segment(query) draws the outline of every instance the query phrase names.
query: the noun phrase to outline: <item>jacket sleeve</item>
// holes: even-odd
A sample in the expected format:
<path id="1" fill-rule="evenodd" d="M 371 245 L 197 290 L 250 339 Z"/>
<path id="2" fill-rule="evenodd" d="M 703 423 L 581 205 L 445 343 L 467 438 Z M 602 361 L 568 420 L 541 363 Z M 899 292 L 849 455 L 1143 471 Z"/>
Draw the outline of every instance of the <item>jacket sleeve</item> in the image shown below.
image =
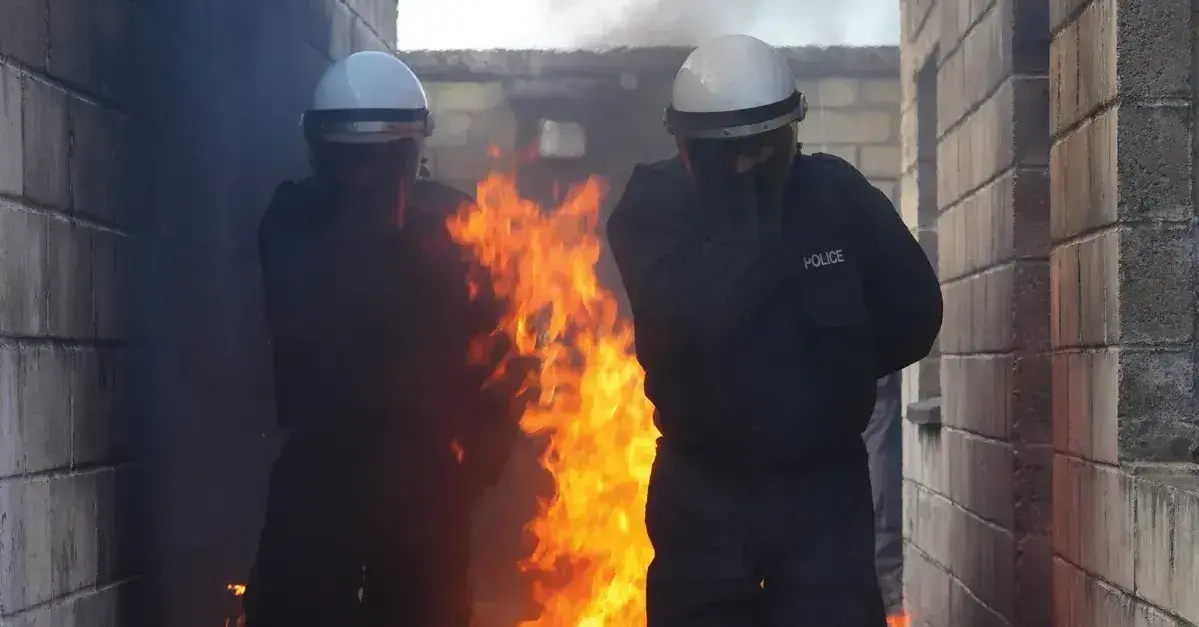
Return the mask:
<path id="1" fill-rule="evenodd" d="M 473 398 L 472 405 L 476 410 L 461 425 L 461 431 L 458 435 L 462 449 L 462 462 L 473 482 L 480 488 L 495 484 L 501 477 L 511 452 L 520 436 L 520 419 L 528 402 L 537 394 L 532 380 L 539 364 L 535 359 L 519 355 L 509 338 L 499 329 L 508 304 L 493 291 L 488 270 L 470 255 L 466 255 L 468 279 L 474 286 L 471 313 L 472 354 L 468 356 L 468 389 L 464 392 Z M 468 195 L 457 192 L 447 197 L 455 203 L 451 210 L 474 200 Z"/>
<path id="2" fill-rule="evenodd" d="M 638 165 L 634 170 L 623 194 L 607 223 L 607 239 L 630 302 L 638 329 L 639 347 L 643 336 L 653 335 L 657 341 L 693 334 L 720 333 L 731 322 L 746 314 L 785 282 L 789 274 L 785 250 L 780 237 L 706 235 L 686 214 L 676 209 L 679 203 L 671 194 L 679 192 L 667 177 L 659 178 L 645 166 Z"/>
<path id="3" fill-rule="evenodd" d="M 285 304 L 281 301 L 284 297 L 277 266 L 276 253 L 277 242 L 280 235 L 281 222 L 289 212 L 289 205 L 294 204 L 297 191 L 293 183 L 285 182 L 277 188 L 257 228 L 257 249 L 263 285 L 265 314 L 269 332 L 275 337 L 283 331 L 279 315 L 286 310 Z"/>
<path id="4" fill-rule="evenodd" d="M 855 169 L 846 182 L 844 192 L 860 215 L 865 257 L 863 282 L 865 300 L 875 326 L 875 370 L 879 377 L 898 371 L 926 357 L 934 345 L 942 323 L 943 301 L 938 278 L 924 251 L 902 220 L 888 197 L 872 185 Z"/>

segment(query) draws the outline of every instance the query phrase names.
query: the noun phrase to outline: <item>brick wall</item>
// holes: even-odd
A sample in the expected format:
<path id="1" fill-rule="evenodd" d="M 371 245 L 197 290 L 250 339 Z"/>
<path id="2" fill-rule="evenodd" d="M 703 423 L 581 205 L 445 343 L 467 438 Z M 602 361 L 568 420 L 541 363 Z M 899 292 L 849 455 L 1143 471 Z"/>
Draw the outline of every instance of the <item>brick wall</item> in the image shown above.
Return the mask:
<path id="1" fill-rule="evenodd" d="M 1054 423 L 1054 570 L 1058 627 L 1199 625 L 1199 486 L 1193 462 L 1199 461 L 1199 432 L 1195 411 L 1195 322 L 1196 266 L 1193 107 L 1194 76 L 1192 2 L 1179 0 L 1147 3 L 1106 0 L 1056 0 L 1051 2 L 1053 147 L 1051 152 Z"/>
<path id="2" fill-rule="evenodd" d="M 567 184 L 593 174 L 606 177 L 612 186 L 603 212 L 612 208 L 635 162 L 662 159 L 675 154 L 674 142 L 662 126 L 663 109 L 669 101 L 673 78 L 690 50 L 682 48 L 642 48 L 592 52 L 465 51 L 403 53 L 404 57 L 426 83 L 437 126 L 428 148 L 433 176 L 469 192 L 491 166 L 486 149 L 493 144 L 508 154 L 535 145 L 541 119 L 578 123 L 587 131 L 585 156 L 579 159 L 547 159 L 523 165 L 517 178 L 523 195 L 546 203 L 553 200 L 555 182 Z M 894 48 L 797 48 L 784 51 L 812 108 L 800 131 L 808 150 L 835 152 L 861 167 L 877 186 L 895 199 L 899 172 L 898 99 L 898 50 Z M 548 486 L 539 475 L 536 446 L 530 441 L 517 450 L 503 483 L 482 506 L 481 519 L 488 522 L 478 535 L 474 564 L 479 572 L 480 613 L 488 617 L 497 610 L 492 603 L 521 598 L 528 586 L 513 571 L 513 564 L 528 551 L 521 543 L 523 525 L 536 511 L 536 488 Z M 605 284 L 619 288 L 618 274 L 606 249 L 597 270 Z M 504 624 L 502 615 L 496 613 L 497 624 Z"/>
<path id="3" fill-rule="evenodd" d="M 137 217 L 147 182 L 137 176 L 139 146 L 134 134 L 139 107 L 131 99 L 130 74 L 115 61 L 124 61 L 112 46 L 79 35 L 86 24 L 109 38 L 123 35 L 126 15 L 83 2 L 14 0 L 0 4 L 0 624 L 75 625 L 82 614 L 126 618 L 129 584 L 138 573 L 129 537 L 130 440 L 127 368 L 131 336 L 129 266 Z"/>
<path id="4" fill-rule="evenodd" d="M 1199 439 L 1196 426 L 1193 94 L 1196 67 L 1191 3 L 1100 0 L 996 0 L 963 4 L 934 0 L 903 0 L 902 70 L 904 87 L 902 209 L 907 221 L 936 252 L 947 305 L 939 357 L 914 368 L 906 391 L 910 401 L 941 406 L 941 425 L 905 425 L 907 599 L 918 625 L 1053 625 L 1057 627 L 1179 627 L 1199 624 L 1193 592 L 1199 584 Z"/>
<path id="5" fill-rule="evenodd" d="M 157 601 L 148 624 L 197 627 L 222 624 L 225 582 L 244 579 L 256 540 L 273 449 L 269 368 L 252 246 L 254 227 L 275 184 L 283 177 L 302 174 L 306 159 L 297 121 L 316 79 L 332 57 L 394 41 L 395 0 L 325 0 L 297 3 L 220 0 L 10 0 L 0 4 L 0 625 L 134 625 L 146 618 L 144 600 Z"/>
<path id="6" fill-rule="evenodd" d="M 904 88 L 902 213 L 936 259 L 943 286 L 947 314 L 939 341 L 940 355 L 912 368 L 906 391 L 909 401 L 929 403 L 940 399 L 940 425 L 905 423 L 905 474 L 906 598 L 916 626 L 929 627 L 1013 625 L 1039 627 L 1052 621 L 1050 523 L 1051 449 L 1049 325 L 1048 202 L 1048 8 L 1046 0 L 994 0 L 988 1 L 904 0 L 901 76 Z"/>

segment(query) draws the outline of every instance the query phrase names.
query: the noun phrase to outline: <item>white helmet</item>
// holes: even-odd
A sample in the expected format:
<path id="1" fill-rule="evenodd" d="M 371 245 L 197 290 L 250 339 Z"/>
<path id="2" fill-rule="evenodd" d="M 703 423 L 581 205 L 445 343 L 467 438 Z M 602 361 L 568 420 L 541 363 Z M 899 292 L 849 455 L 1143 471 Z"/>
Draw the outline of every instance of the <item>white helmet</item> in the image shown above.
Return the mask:
<path id="1" fill-rule="evenodd" d="M 301 119 L 306 139 L 336 143 L 382 143 L 408 138 L 421 142 L 432 133 L 433 127 L 426 94 L 421 82 L 405 63 L 391 54 L 372 51 L 366 51 L 353 54 L 333 64 L 324 74 L 316 87 L 311 107 Z"/>
<path id="2" fill-rule="evenodd" d="M 689 56 L 678 73 L 673 85 L 672 103 L 666 109 L 665 122 L 668 132 L 681 139 L 710 139 L 743 137 L 767 132 L 804 119 L 807 105 L 804 95 L 797 90 L 795 77 L 787 61 L 772 47 L 760 40 L 746 35 L 728 35 L 698 46 Z"/>

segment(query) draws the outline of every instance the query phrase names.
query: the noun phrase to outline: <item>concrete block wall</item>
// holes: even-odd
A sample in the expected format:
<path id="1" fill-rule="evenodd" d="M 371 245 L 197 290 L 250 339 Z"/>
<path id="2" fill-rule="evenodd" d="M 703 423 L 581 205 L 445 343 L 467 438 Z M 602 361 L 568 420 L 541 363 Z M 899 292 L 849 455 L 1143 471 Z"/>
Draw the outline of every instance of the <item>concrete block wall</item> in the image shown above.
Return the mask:
<path id="1" fill-rule="evenodd" d="M 905 597 L 915 626 L 1048 626 L 1052 620 L 1050 519 L 1051 473 L 1051 388 L 1049 344 L 1048 180 L 1048 6 L 1045 0 L 904 0 L 902 14 L 903 150 L 902 213 L 938 263 L 947 311 L 936 356 L 911 369 L 905 393 L 909 401 L 940 401 L 940 425 L 905 424 Z"/>
<path id="2" fill-rule="evenodd" d="M 136 612 L 138 566 L 133 527 L 130 381 L 132 284 L 129 279 L 139 215 L 148 182 L 137 173 L 143 155 L 127 73 L 112 40 L 79 39 L 82 27 L 96 27 L 96 38 L 123 36 L 126 22 L 123 12 L 82 2 L 19 0 L 0 4 L 0 625 L 31 625 L 122 624 Z"/>
<path id="3" fill-rule="evenodd" d="M 247 3 L 236 0 L 11 0 L 0 4 L 0 625 L 9 626 L 137 625 L 208 626 L 224 622 L 225 583 L 244 580 L 254 551 L 274 449 L 270 372 L 253 245 L 254 228 L 274 187 L 283 178 L 303 175 L 306 157 L 297 122 L 318 76 L 330 60 L 360 49 L 388 49 L 394 45 L 395 0 L 329 0 Z"/>
<path id="4" fill-rule="evenodd" d="M 1195 355 L 1196 285 L 1194 106 L 1195 73 L 1193 7 L 1190 1 L 1055 0 L 1051 2 L 1053 147 L 1051 154 L 1052 206 L 1050 232 L 1052 252 L 1054 419 L 1054 570 L 1058 627 L 1199 625 L 1199 482 L 1194 477 L 1199 456 L 1199 427 L 1195 412 Z"/>

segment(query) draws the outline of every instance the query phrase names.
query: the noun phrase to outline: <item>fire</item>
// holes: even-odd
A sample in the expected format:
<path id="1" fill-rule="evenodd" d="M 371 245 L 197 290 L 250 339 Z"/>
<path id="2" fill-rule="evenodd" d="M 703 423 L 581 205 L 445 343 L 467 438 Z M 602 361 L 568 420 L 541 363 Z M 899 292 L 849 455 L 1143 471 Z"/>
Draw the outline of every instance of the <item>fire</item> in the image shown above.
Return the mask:
<path id="1" fill-rule="evenodd" d="M 606 184 L 593 177 L 569 190 L 559 206 L 547 210 L 519 196 L 513 174 L 497 171 L 478 184 L 476 205 L 464 208 L 448 225 L 456 241 L 473 251 L 488 270 L 496 293 L 510 304 L 500 329 L 510 335 L 519 352 L 542 359 L 540 403 L 526 411 L 520 426 L 528 433 L 548 435 L 549 445 L 540 462 L 553 475 L 556 492 L 529 527 L 538 542 L 535 550 L 521 568 L 545 576 L 534 593 L 543 611 L 525 627 L 594 627 L 645 624 L 645 574 L 653 553 L 643 523 L 647 489 L 657 433 L 652 421 L 653 407 L 644 395 L 642 370 L 633 355 L 631 327 L 620 320 L 614 295 L 599 285 L 594 269 L 602 248 L 595 233 Z"/>

